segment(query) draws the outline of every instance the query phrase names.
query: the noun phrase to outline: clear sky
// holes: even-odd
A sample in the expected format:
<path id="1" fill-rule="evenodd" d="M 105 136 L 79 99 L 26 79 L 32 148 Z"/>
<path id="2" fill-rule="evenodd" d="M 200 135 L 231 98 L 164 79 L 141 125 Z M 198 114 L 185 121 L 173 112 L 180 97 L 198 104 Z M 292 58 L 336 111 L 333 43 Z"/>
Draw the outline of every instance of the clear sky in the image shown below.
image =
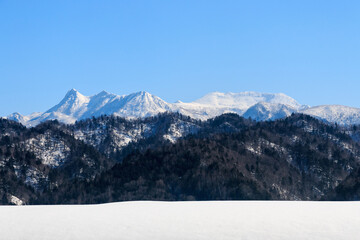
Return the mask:
<path id="1" fill-rule="evenodd" d="M 179 101 L 192 101 L 211 91 L 230 92 L 252 91 L 269 92 L 282 92 L 294 98 L 303 104 L 315 105 L 326 104 L 339 104 L 360 107 L 360 1 L 310 0 L 293 1 L 259 0 L 252 1 L 170 0 L 159 1 L 153 0 L 126 0 L 102 1 L 80 0 L 36 1 L 0 0 L 0 117 L 16 111 L 25 114 L 37 111 L 45 111 L 60 101 L 69 89 L 75 88 L 85 95 L 92 95 L 104 90 L 117 94 L 127 94 L 143 90 L 158 96 L 169 102 Z"/>

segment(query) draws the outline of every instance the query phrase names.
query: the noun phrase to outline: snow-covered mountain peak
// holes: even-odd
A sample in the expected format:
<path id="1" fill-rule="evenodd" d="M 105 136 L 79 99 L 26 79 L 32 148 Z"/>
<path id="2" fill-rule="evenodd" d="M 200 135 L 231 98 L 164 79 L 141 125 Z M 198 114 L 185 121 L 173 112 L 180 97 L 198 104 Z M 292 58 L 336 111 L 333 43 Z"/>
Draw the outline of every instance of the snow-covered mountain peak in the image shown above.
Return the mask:
<path id="1" fill-rule="evenodd" d="M 19 121 L 23 119 L 23 115 L 19 114 L 21 113 L 15 112 L 11 114 L 6 117 L 8 119 L 15 121 L 21 122 L 22 121 Z"/>
<path id="2" fill-rule="evenodd" d="M 26 122 L 26 117 L 21 114 L 17 112 L 15 112 L 11 114 L 6 117 L 6 119 L 7 119 L 18 122 L 22 124 L 25 124 Z"/>
<path id="3" fill-rule="evenodd" d="M 71 89 L 65 94 L 68 95 L 80 93 L 74 88 Z"/>
<path id="4" fill-rule="evenodd" d="M 81 102 L 84 102 L 88 100 L 88 97 L 85 96 L 80 93 L 80 92 L 73 88 L 74 89 L 69 90 L 66 94 L 63 100 L 67 101 L 68 100 L 77 100 Z"/>
<path id="5" fill-rule="evenodd" d="M 156 96 L 144 91 L 140 91 L 123 97 L 123 98 L 119 104 L 120 109 L 114 113 L 117 115 L 127 117 L 143 117 L 152 116 L 163 112 L 172 110 L 171 105 L 166 102 L 160 98 Z"/>
<path id="6" fill-rule="evenodd" d="M 283 94 L 271 94 L 252 92 L 230 93 L 212 92 L 193 102 L 187 103 L 179 101 L 172 104 L 166 102 L 160 98 L 145 91 L 141 91 L 127 95 L 117 95 L 103 91 L 95 95 L 88 97 L 83 95 L 75 89 L 70 89 L 61 102 L 41 115 L 30 117 L 18 115 L 12 117 L 13 120 L 18 121 L 29 126 L 34 126 L 43 121 L 54 119 L 67 123 L 73 123 L 78 120 L 105 115 L 114 115 L 131 118 L 152 116 L 166 111 L 177 112 L 187 115 L 193 118 L 205 120 L 228 112 L 233 112 L 241 115 L 252 106 L 260 102 L 288 104 L 295 108 L 301 106 L 295 100 Z M 272 111 L 273 107 L 267 111 Z"/>
<path id="7" fill-rule="evenodd" d="M 103 106 L 107 103 L 113 101 L 113 100 L 122 97 L 115 94 L 109 93 L 105 91 L 103 91 L 90 97 L 89 98 L 90 100 L 88 104 L 88 108 L 93 109 L 93 110 L 98 109 Z"/>
<path id="8" fill-rule="evenodd" d="M 160 98 L 145 91 L 141 91 L 133 94 L 128 95 L 128 96 L 134 103 L 137 102 L 137 104 L 153 104 L 158 105 L 163 107 L 164 106 L 169 104 Z"/>
<path id="9" fill-rule="evenodd" d="M 6 117 L 7 119 L 15 121 L 20 123 L 24 125 L 27 125 L 28 121 L 30 121 L 32 119 L 39 117 L 39 116 L 44 113 L 39 112 L 35 112 L 29 115 L 25 116 L 17 112 L 11 114 Z"/>
<path id="10" fill-rule="evenodd" d="M 82 112 L 86 111 L 86 105 L 89 103 L 90 99 L 89 97 L 83 95 L 75 89 L 71 89 L 71 90 L 67 92 L 67 93 L 60 103 L 47 111 L 45 113 L 60 112 L 63 114 L 75 116 L 77 115 L 77 116 L 81 115 Z"/>
<path id="11" fill-rule="evenodd" d="M 129 96 L 132 98 L 141 99 L 148 99 L 157 98 L 157 97 L 145 91 L 138 91 L 140 92 L 136 92 L 128 95 Z"/>
<path id="12" fill-rule="evenodd" d="M 110 93 L 104 90 L 99 93 L 92 96 L 102 96 L 115 95 L 115 94 Z"/>
<path id="13" fill-rule="evenodd" d="M 316 117 L 325 120 L 329 122 L 335 122 L 339 124 L 345 125 L 356 124 L 360 124 L 360 108 L 357 108 L 340 105 L 320 105 L 322 106 L 317 106 L 309 108 L 305 110 L 301 111 L 302 113 Z"/>
<path id="14" fill-rule="evenodd" d="M 141 91 L 125 96 L 125 98 L 131 99 L 134 103 L 141 104 L 167 104 L 165 101 L 160 98 L 145 91 Z"/>
<path id="15" fill-rule="evenodd" d="M 226 93 L 216 92 L 212 92 L 193 102 L 196 103 L 214 106 L 243 109 L 245 111 L 250 107 L 260 102 L 276 103 L 285 104 L 291 106 L 298 109 L 301 105 L 297 101 L 290 97 L 282 93 L 270 93 L 248 92 L 233 93 L 231 92 Z"/>
<path id="16" fill-rule="evenodd" d="M 90 100 L 96 98 L 109 98 L 118 96 L 118 95 L 111 93 L 108 92 L 104 90 L 94 95 L 90 96 Z"/>
<path id="17" fill-rule="evenodd" d="M 186 103 L 179 101 L 172 103 L 168 103 L 162 99 L 145 91 L 141 91 L 126 95 L 117 95 L 104 91 L 92 96 L 84 96 L 75 89 L 70 89 L 60 103 L 43 113 L 35 113 L 27 116 L 23 116 L 19 113 L 13 113 L 6 118 L 22 123 L 27 126 L 34 126 L 44 121 L 48 120 L 57 119 L 62 122 L 70 124 L 78 120 L 105 115 L 115 115 L 130 118 L 139 118 L 151 116 L 168 111 L 171 112 L 178 112 L 196 119 L 204 120 L 215 117 L 224 113 L 234 113 L 257 120 L 273 120 L 288 116 L 292 113 L 297 112 L 311 115 L 329 122 L 336 122 L 340 124 L 360 124 L 360 109 L 337 105 L 328 105 L 313 107 L 302 105 L 292 98 L 282 93 L 267 93 L 251 92 L 229 93 L 214 92 L 210 93 L 195 101 Z"/>
<path id="18" fill-rule="evenodd" d="M 251 118 L 257 121 L 274 120 L 281 118 L 284 118 L 291 115 L 294 111 L 295 113 L 297 109 L 291 106 L 286 104 L 276 103 L 263 102 L 259 102 L 248 109 L 243 115 L 243 117 L 248 118 L 252 117 Z"/>

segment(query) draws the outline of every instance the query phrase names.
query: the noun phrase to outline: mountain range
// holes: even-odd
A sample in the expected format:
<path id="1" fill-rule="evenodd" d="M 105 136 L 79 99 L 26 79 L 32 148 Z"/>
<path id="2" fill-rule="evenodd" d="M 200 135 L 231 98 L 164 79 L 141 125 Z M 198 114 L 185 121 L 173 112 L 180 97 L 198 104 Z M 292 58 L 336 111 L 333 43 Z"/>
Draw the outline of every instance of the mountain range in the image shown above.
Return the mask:
<path id="1" fill-rule="evenodd" d="M 142 118 L 156 115 L 160 113 L 169 112 L 177 112 L 195 119 L 206 120 L 220 115 L 226 113 L 236 113 L 246 118 L 251 118 L 257 121 L 275 120 L 289 116 L 293 113 L 303 113 L 331 123 L 336 123 L 342 125 L 360 124 L 360 109 L 351 107 L 336 105 L 325 105 L 312 107 L 298 103 L 296 100 L 282 93 L 268 93 L 250 92 L 230 93 L 212 92 L 195 101 L 187 103 L 179 101 L 173 103 L 169 103 L 156 96 L 144 91 L 139 92 L 126 95 L 117 95 L 104 91 L 92 96 L 85 96 L 76 90 L 72 88 L 59 103 L 45 112 L 39 112 L 24 116 L 19 113 L 13 113 L 5 118 L 19 122 L 28 127 L 33 127 L 44 121 L 56 119 L 67 124 L 72 124 L 80 120 L 103 115 L 113 115 L 128 118 Z"/>
<path id="2" fill-rule="evenodd" d="M 51 204 L 102 203 L 116 201 L 145 200 L 313 200 L 360 200 L 360 127 L 352 124 L 358 124 L 360 118 L 359 109 L 336 105 L 310 106 L 302 105 L 288 95 L 251 92 L 233 93 L 210 93 L 192 103 L 169 103 L 147 92 L 140 92 L 121 96 L 105 92 L 87 97 L 72 88 L 61 102 L 43 113 L 36 113 L 26 116 L 16 113 L 6 118 L 0 118 L 0 204 Z"/>

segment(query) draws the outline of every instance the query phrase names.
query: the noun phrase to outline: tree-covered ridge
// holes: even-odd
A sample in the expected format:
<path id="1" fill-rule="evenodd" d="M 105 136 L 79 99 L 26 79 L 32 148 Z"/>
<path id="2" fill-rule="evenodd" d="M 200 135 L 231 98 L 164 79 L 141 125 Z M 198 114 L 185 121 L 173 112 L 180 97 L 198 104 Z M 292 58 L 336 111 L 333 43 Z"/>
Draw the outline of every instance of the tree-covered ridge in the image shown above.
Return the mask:
<path id="1" fill-rule="evenodd" d="M 351 182 L 352 186 L 358 184 L 358 171 L 360 160 L 360 148 L 357 140 L 358 130 L 356 126 L 348 128 L 326 124 L 306 115 L 296 114 L 282 120 L 263 122 L 257 122 L 240 117 L 235 114 L 225 114 L 207 121 L 194 120 L 177 113 L 166 113 L 144 119 L 127 119 L 111 116 L 103 116 L 80 121 L 72 125 L 65 125 L 55 121 L 46 122 L 33 128 L 26 128 L 16 122 L 0 119 L 0 169 L 1 179 L 0 192 L 3 204 L 11 203 L 11 197 L 15 196 L 27 204 L 76 203 L 93 203 L 128 200 L 208 200 L 263 199 L 302 200 L 334 200 L 334 192 L 345 200 L 354 200 L 354 188 L 344 188 Z"/>

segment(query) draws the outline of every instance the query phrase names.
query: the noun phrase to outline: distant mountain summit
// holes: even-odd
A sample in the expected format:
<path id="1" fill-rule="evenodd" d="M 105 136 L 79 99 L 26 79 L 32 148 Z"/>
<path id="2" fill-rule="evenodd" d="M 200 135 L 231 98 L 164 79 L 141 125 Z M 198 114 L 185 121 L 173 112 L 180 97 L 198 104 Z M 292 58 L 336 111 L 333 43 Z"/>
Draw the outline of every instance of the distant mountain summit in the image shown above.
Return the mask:
<path id="1" fill-rule="evenodd" d="M 251 92 L 229 93 L 214 92 L 208 94 L 201 98 L 195 101 L 195 103 L 220 107 L 224 107 L 240 109 L 246 111 L 250 107 L 260 102 L 264 102 L 272 104 L 285 104 L 297 109 L 301 106 L 296 100 L 284 94 L 280 93 L 274 93 L 276 94 L 268 93 Z"/>
<path id="2" fill-rule="evenodd" d="M 335 122 L 342 125 L 345 125 L 360 124 L 360 109 L 346 106 L 338 105 L 320 105 L 322 106 L 317 106 L 303 110 L 301 113 L 307 114 L 326 121 L 329 122 Z"/>
<path id="3" fill-rule="evenodd" d="M 168 103 L 155 96 L 143 91 L 127 95 L 120 96 L 103 91 L 98 94 L 89 97 L 83 95 L 75 89 L 71 89 L 59 103 L 45 112 L 32 117 L 23 116 L 19 113 L 15 113 L 7 117 L 8 118 L 22 123 L 28 126 L 34 126 L 44 121 L 56 119 L 67 124 L 71 124 L 78 120 L 105 115 L 113 115 L 130 118 L 145 117 L 152 116 L 163 112 L 172 110 Z"/>
<path id="4" fill-rule="evenodd" d="M 196 119 L 204 120 L 215 117 L 224 113 L 236 113 L 247 118 L 251 118 L 258 121 L 274 120 L 286 117 L 294 113 L 298 112 L 310 115 L 329 122 L 335 122 L 346 125 L 351 124 L 360 124 L 360 109 L 343 106 L 333 105 L 329 105 L 313 107 L 302 105 L 292 98 L 282 93 L 268 93 L 250 92 L 230 93 L 212 92 L 195 101 L 187 103 L 179 101 L 175 103 L 168 103 L 160 98 L 147 92 L 143 91 L 138 92 L 127 95 L 117 95 L 104 91 L 92 96 L 85 96 L 76 90 L 72 88 L 58 104 L 43 113 L 36 113 L 26 116 L 16 113 L 11 114 L 7 118 L 21 123 L 27 126 L 35 126 L 43 121 L 56 119 L 67 124 L 71 124 L 78 120 L 85 119 L 102 115 L 112 115 L 130 118 L 140 118 L 152 116 L 165 112 L 178 112 Z"/>
<path id="5" fill-rule="evenodd" d="M 277 119 L 284 118 L 299 110 L 299 106 L 294 106 L 278 103 L 259 102 L 247 109 L 247 110 L 243 115 L 243 117 L 247 118 L 251 118 L 257 121 L 275 120 Z"/>

